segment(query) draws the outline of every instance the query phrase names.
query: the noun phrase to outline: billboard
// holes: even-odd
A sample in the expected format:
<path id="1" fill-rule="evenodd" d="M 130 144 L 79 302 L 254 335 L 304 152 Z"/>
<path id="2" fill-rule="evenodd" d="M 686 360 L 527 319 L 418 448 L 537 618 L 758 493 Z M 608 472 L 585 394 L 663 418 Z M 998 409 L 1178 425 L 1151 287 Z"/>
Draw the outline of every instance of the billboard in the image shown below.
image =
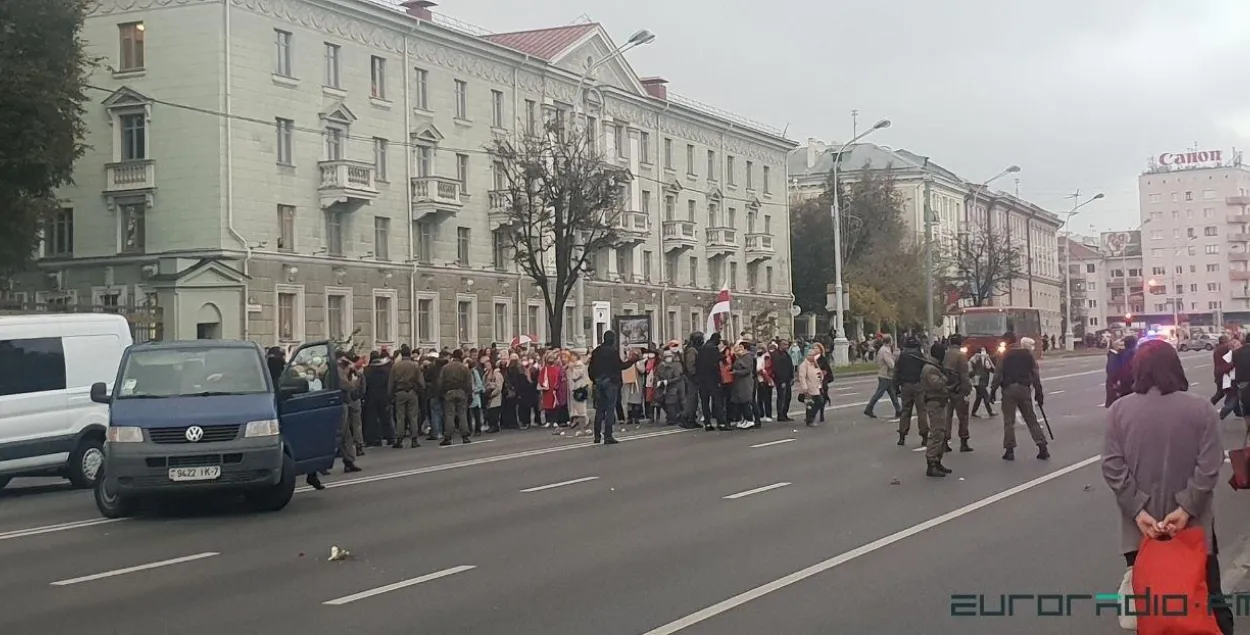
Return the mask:
<path id="1" fill-rule="evenodd" d="M 1100 236 L 1101 250 L 1104 256 L 1118 258 L 1142 256 L 1141 231 L 1129 231 L 1127 232 L 1103 232 Z"/>

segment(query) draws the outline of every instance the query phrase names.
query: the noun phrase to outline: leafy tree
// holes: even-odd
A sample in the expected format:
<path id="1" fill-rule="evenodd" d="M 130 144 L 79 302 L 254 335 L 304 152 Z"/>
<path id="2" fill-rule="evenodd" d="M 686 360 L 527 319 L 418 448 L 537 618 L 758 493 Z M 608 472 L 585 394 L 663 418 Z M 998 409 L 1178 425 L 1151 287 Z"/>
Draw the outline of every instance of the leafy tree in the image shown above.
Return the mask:
<path id="1" fill-rule="evenodd" d="M 0 93 L 0 140 L 0 219 L 0 276 L 12 274 L 28 266 L 39 244 L 43 219 L 58 206 L 55 189 L 71 182 L 73 162 L 83 154 L 85 83 L 91 62 L 85 55 L 81 33 L 88 0 L 3 0 L 0 4 L 0 85 L 5 87 Z"/>
<path id="2" fill-rule="evenodd" d="M 963 299 L 970 299 L 974 307 L 986 306 L 992 298 L 1007 293 L 1013 280 L 1024 275 L 1024 255 L 1018 241 L 1012 240 L 1003 227 L 975 224 L 967 234 L 960 235 L 951 248 L 950 261 L 944 268 L 951 273 L 951 281 Z"/>
<path id="3" fill-rule="evenodd" d="M 567 126 L 561 119 L 553 118 L 539 134 L 496 139 L 490 147 L 490 152 L 502 177 L 504 188 L 496 193 L 506 216 L 506 232 L 518 266 L 542 292 L 552 342 L 563 342 L 564 308 L 593 255 L 617 246 L 617 229 L 622 209 L 624 188 L 632 178 L 628 171 L 603 161 L 595 140 L 583 128 Z"/>

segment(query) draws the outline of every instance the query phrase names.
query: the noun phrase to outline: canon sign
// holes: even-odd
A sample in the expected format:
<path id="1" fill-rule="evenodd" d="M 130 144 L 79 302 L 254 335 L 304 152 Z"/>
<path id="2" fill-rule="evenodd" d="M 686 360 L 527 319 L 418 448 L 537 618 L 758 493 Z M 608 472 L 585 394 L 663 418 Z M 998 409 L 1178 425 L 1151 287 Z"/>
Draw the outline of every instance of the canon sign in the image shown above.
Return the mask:
<path id="1" fill-rule="evenodd" d="M 1159 164 L 1163 166 L 1185 166 L 1203 163 L 1217 163 L 1222 161 L 1222 153 L 1218 150 L 1212 151 L 1190 151 L 1182 153 L 1164 153 L 1159 156 Z"/>

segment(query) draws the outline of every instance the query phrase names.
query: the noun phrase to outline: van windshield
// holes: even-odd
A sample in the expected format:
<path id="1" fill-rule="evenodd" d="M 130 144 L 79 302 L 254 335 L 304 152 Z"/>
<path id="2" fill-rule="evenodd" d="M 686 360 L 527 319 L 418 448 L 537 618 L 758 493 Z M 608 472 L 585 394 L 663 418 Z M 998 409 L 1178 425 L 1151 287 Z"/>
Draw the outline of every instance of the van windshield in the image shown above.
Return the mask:
<path id="1" fill-rule="evenodd" d="M 127 358 L 117 393 L 118 399 L 251 394 L 270 392 L 266 370 L 259 355 L 253 350 L 245 348 L 164 348 L 132 352 Z"/>

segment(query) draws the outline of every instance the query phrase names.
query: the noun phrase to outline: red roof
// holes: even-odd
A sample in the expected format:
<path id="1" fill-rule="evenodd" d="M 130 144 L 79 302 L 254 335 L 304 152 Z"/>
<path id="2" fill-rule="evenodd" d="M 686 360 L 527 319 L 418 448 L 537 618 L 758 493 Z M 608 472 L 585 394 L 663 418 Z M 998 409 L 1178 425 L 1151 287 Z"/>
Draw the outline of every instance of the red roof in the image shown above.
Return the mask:
<path id="1" fill-rule="evenodd" d="M 599 28 L 599 23 L 586 23 L 567 26 L 543 29 L 486 35 L 483 39 L 548 61 L 556 57 L 592 31 Z"/>

